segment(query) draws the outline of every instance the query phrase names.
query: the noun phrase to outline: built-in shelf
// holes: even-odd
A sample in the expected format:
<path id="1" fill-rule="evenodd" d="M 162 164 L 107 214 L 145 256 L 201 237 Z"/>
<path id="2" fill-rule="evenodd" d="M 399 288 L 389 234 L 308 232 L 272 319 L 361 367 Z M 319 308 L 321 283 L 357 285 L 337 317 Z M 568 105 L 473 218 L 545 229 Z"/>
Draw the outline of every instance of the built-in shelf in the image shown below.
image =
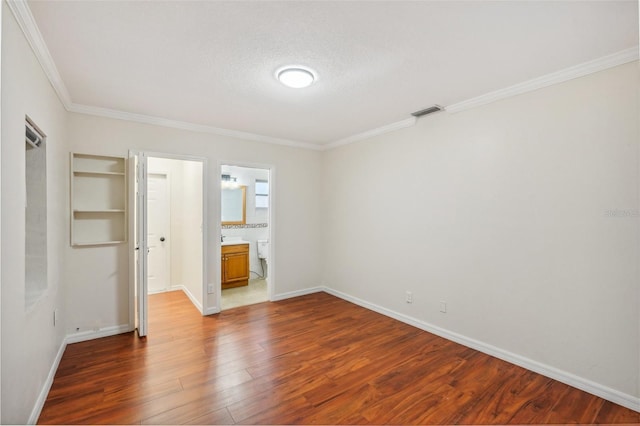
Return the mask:
<path id="1" fill-rule="evenodd" d="M 126 162 L 124 157 L 117 157 L 71 153 L 71 246 L 88 246 L 123 243 L 127 241 L 126 214 Z"/>
<path id="2" fill-rule="evenodd" d="M 76 176 L 87 175 L 113 175 L 117 176 L 119 175 L 123 176 L 125 174 L 122 172 L 109 172 L 89 171 L 75 171 L 72 173 Z"/>
<path id="3" fill-rule="evenodd" d="M 124 214 L 125 210 L 123 209 L 106 209 L 102 210 L 74 210 L 74 213 L 116 213 L 123 212 Z"/>

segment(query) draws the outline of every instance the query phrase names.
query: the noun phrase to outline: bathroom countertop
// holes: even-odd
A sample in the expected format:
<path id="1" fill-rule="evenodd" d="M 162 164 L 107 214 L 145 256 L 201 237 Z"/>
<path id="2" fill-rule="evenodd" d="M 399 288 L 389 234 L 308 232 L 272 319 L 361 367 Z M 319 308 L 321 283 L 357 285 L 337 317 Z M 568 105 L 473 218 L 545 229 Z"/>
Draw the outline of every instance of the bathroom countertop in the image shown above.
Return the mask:
<path id="1" fill-rule="evenodd" d="M 220 245 L 222 246 L 235 245 L 246 244 L 250 244 L 248 243 L 250 242 L 239 239 L 232 239 L 224 241 Z"/>

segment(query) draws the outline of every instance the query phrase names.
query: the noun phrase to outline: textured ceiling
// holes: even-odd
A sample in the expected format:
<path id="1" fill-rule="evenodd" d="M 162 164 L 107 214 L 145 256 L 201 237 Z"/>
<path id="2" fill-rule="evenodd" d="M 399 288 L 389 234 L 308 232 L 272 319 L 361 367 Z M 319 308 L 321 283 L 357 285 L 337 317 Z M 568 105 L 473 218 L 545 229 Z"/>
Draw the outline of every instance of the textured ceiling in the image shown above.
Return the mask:
<path id="1" fill-rule="evenodd" d="M 337 2 L 291 1 L 287 2 L 127 1 L 28 1 L 28 5 L 74 104 L 111 109 L 301 142 L 325 144 L 409 118 L 411 112 L 436 104 L 447 106 L 638 45 L 638 3 L 634 1 L 509 1 Z M 315 69 L 319 79 L 308 89 L 292 89 L 283 86 L 273 77 L 276 70 L 286 64 L 301 64 Z"/>

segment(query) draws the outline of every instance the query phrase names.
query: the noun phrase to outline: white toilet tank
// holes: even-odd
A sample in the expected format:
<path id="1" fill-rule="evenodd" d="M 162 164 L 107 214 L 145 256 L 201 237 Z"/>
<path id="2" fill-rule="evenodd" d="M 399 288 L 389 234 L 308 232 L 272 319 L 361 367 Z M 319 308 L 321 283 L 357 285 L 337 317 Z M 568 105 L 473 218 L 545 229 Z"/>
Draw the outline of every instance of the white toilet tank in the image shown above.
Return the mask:
<path id="1" fill-rule="evenodd" d="M 269 253 L 269 241 L 267 240 L 257 240 L 257 244 L 258 258 L 261 259 L 268 259 Z"/>

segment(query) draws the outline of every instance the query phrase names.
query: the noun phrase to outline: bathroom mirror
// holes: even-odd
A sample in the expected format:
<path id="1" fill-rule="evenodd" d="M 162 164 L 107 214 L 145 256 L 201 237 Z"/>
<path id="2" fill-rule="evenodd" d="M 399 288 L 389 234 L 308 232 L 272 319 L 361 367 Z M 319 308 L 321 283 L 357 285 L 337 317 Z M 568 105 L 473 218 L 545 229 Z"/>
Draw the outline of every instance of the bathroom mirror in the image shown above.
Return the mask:
<path id="1" fill-rule="evenodd" d="M 222 225 L 240 225 L 246 223 L 246 186 L 240 186 L 236 188 L 221 188 L 221 209 Z"/>

